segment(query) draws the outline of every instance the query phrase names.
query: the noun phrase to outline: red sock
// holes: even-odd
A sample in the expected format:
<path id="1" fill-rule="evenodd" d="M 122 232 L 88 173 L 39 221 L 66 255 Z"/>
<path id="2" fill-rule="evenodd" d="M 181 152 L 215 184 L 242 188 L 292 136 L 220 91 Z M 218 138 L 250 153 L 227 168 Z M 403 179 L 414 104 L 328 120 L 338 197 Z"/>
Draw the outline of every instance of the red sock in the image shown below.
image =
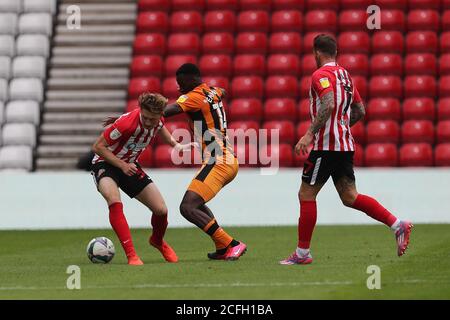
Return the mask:
<path id="1" fill-rule="evenodd" d="M 165 234 L 167 227 L 168 224 L 167 215 L 160 215 L 152 214 L 151 221 L 153 232 L 151 237 L 151 241 L 156 244 L 158 245 L 162 245 L 163 238 Z"/>
<path id="2" fill-rule="evenodd" d="M 304 249 L 309 249 L 313 231 L 316 223 L 317 217 L 317 210 L 316 201 L 300 201 L 300 216 L 298 226 L 298 247 Z"/>
<path id="3" fill-rule="evenodd" d="M 358 194 L 358 195 L 352 207 L 365 213 L 369 216 L 383 223 L 389 227 L 393 225 L 397 218 L 393 215 L 386 209 L 376 200 L 366 195 Z"/>
<path id="4" fill-rule="evenodd" d="M 123 206 L 121 202 L 117 202 L 109 205 L 109 217 L 110 223 L 118 237 L 125 252 L 127 257 L 135 256 L 136 254 L 133 244 L 129 227 L 126 219 L 123 212 Z"/>

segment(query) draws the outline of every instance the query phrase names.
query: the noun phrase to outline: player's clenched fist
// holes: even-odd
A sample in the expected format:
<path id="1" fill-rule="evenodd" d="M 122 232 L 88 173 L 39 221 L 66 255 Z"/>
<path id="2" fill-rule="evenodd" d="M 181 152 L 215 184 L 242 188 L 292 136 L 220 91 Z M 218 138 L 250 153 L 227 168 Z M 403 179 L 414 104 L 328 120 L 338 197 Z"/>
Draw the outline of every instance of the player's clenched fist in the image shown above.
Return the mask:
<path id="1" fill-rule="evenodd" d="M 135 174 L 137 171 L 137 166 L 133 163 L 128 163 L 124 162 L 121 167 L 121 169 L 127 176 L 131 176 Z"/>
<path id="2" fill-rule="evenodd" d="M 308 152 L 308 148 L 309 146 L 312 142 L 314 136 L 308 131 L 298 142 L 295 147 L 295 151 L 299 156 L 301 151 L 303 155 L 306 155 Z"/>

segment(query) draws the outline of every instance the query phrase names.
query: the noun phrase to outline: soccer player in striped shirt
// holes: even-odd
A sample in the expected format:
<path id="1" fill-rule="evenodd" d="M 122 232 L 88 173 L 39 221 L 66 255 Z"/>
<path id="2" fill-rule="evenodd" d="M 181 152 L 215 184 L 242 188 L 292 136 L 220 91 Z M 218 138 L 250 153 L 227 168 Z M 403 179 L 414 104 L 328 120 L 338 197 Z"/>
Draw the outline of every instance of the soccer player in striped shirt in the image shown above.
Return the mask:
<path id="1" fill-rule="evenodd" d="M 408 245 L 412 226 L 411 222 L 399 220 L 373 198 L 359 193 L 356 188 L 353 167 L 353 158 L 355 145 L 350 128 L 365 116 L 365 109 L 361 98 L 348 72 L 336 63 L 337 47 L 335 39 L 330 36 L 321 34 L 314 39 L 313 51 L 318 69 L 313 73 L 310 91 L 310 111 L 312 123 L 308 131 L 299 141 L 295 147 L 296 152 L 306 154 L 309 146 L 313 143 L 313 149 L 305 163 L 303 171 L 302 182 L 299 193 L 300 207 L 300 216 L 298 224 L 298 246 L 292 255 L 279 263 L 286 265 L 312 263 L 312 256 L 310 252 L 310 243 L 317 216 L 316 197 L 323 186 L 331 176 L 337 191 L 344 205 L 361 211 L 390 227 L 394 231 L 397 242 L 397 252 L 399 257 L 404 254 Z"/>
<path id="2" fill-rule="evenodd" d="M 158 189 L 151 179 L 142 169 L 137 160 L 144 149 L 159 135 L 163 141 L 171 145 L 177 150 L 191 149 L 191 144 L 181 145 L 175 140 L 164 126 L 164 120 L 162 116 L 163 110 L 167 103 L 167 98 L 155 93 L 144 93 L 138 98 L 139 108 L 118 118 L 108 118 L 104 124 L 107 128 L 103 132 L 93 146 L 93 150 L 96 154 L 92 162 L 92 174 L 98 190 L 107 202 L 109 209 L 109 219 L 112 226 L 119 239 L 128 259 L 128 265 L 143 265 L 142 261 L 136 253 L 128 224 L 123 212 L 123 207 L 120 196 L 119 187 L 131 198 L 135 198 L 152 211 L 151 221 L 153 232 L 149 240 L 150 245 L 158 249 L 167 262 L 177 262 L 178 258 L 175 252 L 163 239 L 168 224 L 167 219 L 167 208 L 163 198 Z"/>

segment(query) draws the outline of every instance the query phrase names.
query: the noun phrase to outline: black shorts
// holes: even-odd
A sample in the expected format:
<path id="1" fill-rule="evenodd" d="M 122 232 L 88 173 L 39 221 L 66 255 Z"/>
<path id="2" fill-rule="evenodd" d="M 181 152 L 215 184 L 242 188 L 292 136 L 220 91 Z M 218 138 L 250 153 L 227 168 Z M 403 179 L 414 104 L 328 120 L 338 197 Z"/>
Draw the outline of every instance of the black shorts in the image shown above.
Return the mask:
<path id="1" fill-rule="evenodd" d="M 130 198 L 134 198 L 136 196 L 148 185 L 153 182 L 151 178 L 144 172 L 139 164 L 135 163 L 138 169 L 137 173 L 129 177 L 118 168 L 103 161 L 92 165 L 92 169 L 91 173 L 94 177 L 94 181 L 98 190 L 98 186 L 101 179 L 105 177 L 109 177 L 113 179 L 116 183 L 120 189 L 126 193 Z"/>
<path id="2" fill-rule="evenodd" d="M 353 160 L 354 152 L 326 151 L 316 151 L 312 150 L 304 165 L 302 180 L 310 185 L 322 184 L 326 183 L 330 176 L 331 176 L 335 184 L 341 177 L 346 177 L 353 181 L 355 181 L 353 166 Z"/>

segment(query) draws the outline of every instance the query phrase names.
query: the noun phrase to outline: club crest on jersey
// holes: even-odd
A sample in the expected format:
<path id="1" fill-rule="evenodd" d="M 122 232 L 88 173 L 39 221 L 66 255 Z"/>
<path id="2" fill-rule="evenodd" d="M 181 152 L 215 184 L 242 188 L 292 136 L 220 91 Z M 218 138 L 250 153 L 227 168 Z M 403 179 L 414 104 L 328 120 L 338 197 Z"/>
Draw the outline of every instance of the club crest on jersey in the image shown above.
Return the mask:
<path id="1" fill-rule="evenodd" d="M 184 103 L 188 98 L 188 96 L 187 95 L 183 95 L 181 96 L 177 99 L 177 103 Z"/>
<path id="2" fill-rule="evenodd" d="M 112 140 L 116 140 L 116 139 L 120 138 L 121 134 L 119 130 L 118 129 L 114 129 L 112 132 L 111 130 L 110 137 Z"/>
<path id="3" fill-rule="evenodd" d="M 330 85 L 329 79 L 327 78 L 321 78 L 320 80 L 319 78 L 320 85 L 321 83 L 322 88 L 324 88 L 324 89 L 329 87 Z"/>

